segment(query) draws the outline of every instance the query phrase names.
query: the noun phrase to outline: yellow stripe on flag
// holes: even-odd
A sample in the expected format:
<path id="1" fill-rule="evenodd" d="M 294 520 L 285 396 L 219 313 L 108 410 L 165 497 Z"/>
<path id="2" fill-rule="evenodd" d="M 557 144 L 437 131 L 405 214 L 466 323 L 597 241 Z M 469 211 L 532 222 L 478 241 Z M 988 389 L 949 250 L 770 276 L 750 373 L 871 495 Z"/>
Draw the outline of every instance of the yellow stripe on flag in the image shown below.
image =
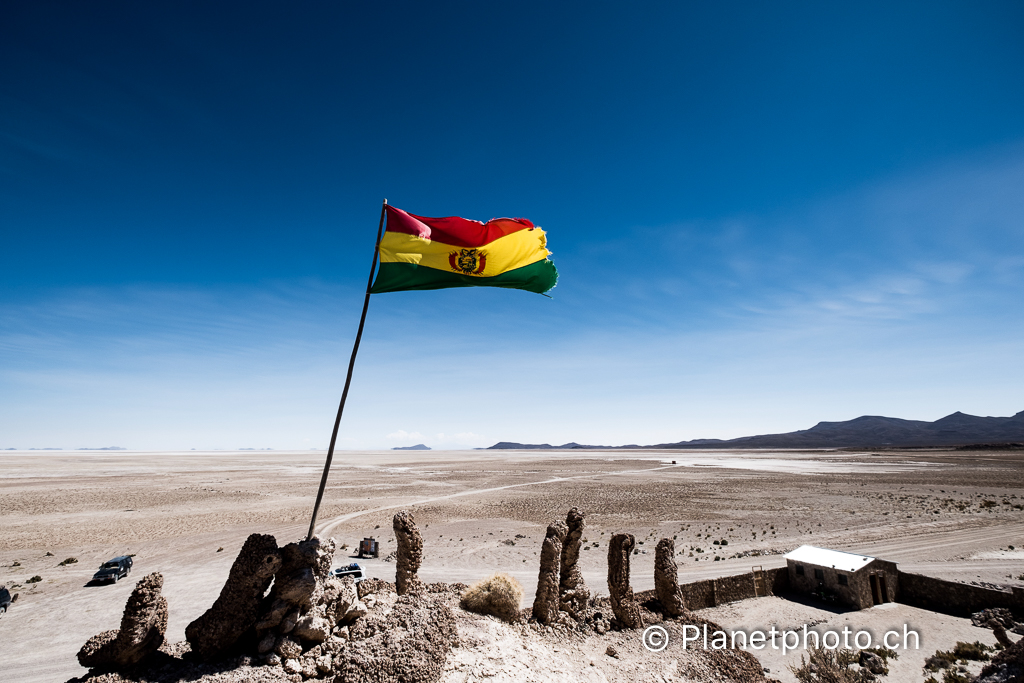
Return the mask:
<path id="1" fill-rule="evenodd" d="M 543 260 L 549 256 L 543 229 L 535 228 L 516 232 L 500 238 L 481 247 L 470 249 L 454 246 L 404 233 L 386 232 L 380 243 L 380 263 L 410 263 L 447 272 L 482 277 L 490 277 Z"/>

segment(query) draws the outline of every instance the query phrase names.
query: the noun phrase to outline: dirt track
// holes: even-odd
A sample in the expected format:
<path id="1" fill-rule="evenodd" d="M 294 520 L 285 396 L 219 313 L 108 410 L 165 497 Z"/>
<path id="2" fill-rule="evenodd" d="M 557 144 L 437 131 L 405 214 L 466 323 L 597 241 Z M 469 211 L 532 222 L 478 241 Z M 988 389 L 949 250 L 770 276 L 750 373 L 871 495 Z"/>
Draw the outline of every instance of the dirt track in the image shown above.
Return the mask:
<path id="1" fill-rule="evenodd" d="M 677 535 L 682 581 L 749 571 L 751 565 L 782 566 L 780 555 L 731 559 L 736 553 L 751 550 L 782 552 L 804 543 L 864 552 L 899 561 L 902 569 L 956 579 L 1020 585 L 1024 564 L 1007 546 L 1024 547 L 1024 455 L 1013 454 L 902 453 L 885 455 L 806 453 L 503 453 L 499 452 L 338 453 L 318 526 L 348 545 L 373 534 L 383 543 L 381 559 L 365 561 L 369 574 L 393 579 L 394 566 L 382 559 L 394 545 L 389 519 L 397 507 L 412 507 L 425 537 L 424 579 L 471 582 L 499 569 L 519 577 L 531 600 L 537 574 L 537 556 L 545 525 L 575 504 L 588 512 L 588 549 L 580 561 L 592 589 L 605 593 L 606 540 L 614 532 L 629 531 L 645 542 L 633 563 L 633 586 L 638 590 L 652 587 L 654 540 Z M 20 600 L 0 620 L 0 652 L 7 681 L 58 681 L 82 673 L 73 656 L 88 636 L 115 626 L 134 581 L 150 571 L 163 571 L 171 614 L 168 638 L 182 640 L 185 626 L 213 602 L 241 543 L 250 532 L 273 533 L 283 542 L 304 536 L 324 454 L 320 453 L 13 453 L 0 454 L 0 524 L 0 583 L 19 583 Z M 85 585 L 99 562 L 121 553 L 136 553 L 133 581 L 99 587 Z M 66 556 L 79 558 L 76 564 L 57 566 Z M 39 584 L 24 583 L 33 574 L 44 578 Z"/>

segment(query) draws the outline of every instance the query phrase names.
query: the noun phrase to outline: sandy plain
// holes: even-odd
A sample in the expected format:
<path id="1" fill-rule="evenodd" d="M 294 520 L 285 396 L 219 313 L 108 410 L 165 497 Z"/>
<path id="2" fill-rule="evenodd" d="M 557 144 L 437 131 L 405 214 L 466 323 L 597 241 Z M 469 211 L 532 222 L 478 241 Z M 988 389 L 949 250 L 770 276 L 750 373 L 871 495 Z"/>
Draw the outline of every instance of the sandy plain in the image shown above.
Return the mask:
<path id="1" fill-rule="evenodd" d="M 538 556 L 546 525 L 575 505 L 587 512 L 587 547 L 580 560 L 590 590 L 606 594 L 607 539 L 615 532 L 632 532 L 643 545 L 633 558 L 632 583 L 635 591 L 653 588 L 654 545 L 659 537 L 675 537 L 683 582 L 785 565 L 780 555 L 804 543 L 873 555 L 899 562 L 901 569 L 966 582 L 1024 586 L 1024 452 L 899 452 L 441 451 L 338 452 L 319 518 L 318 532 L 350 546 L 334 560 L 342 565 L 360 538 L 373 535 L 383 544 L 380 559 L 361 560 L 369 575 L 394 580 L 394 564 L 385 557 L 395 546 L 390 517 L 401 508 L 413 509 L 425 540 L 424 580 L 472 583 L 497 570 L 514 575 L 526 588 L 525 606 L 531 604 L 537 578 Z M 325 456 L 324 451 L 166 452 L 0 452 L 0 580 L 21 596 L 8 613 L 0 616 L 0 670 L 7 681 L 61 681 L 84 674 L 74 655 L 92 634 L 115 627 L 135 580 L 152 571 L 163 572 L 170 609 L 168 640 L 183 640 L 185 626 L 207 609 L 217 596 L 236 553 L 250 532 L 272 533 L 281 544 L 304 537 Z M 848 614 L 778 598 L 761 598 L 704 610 L 705 616 L 729 628 L 850 624 L 878 630 L 910 623 L 921 633 L 921 651 L 907 653 L 889 676 L 890 681 L 924 681 L 923 658 L 960 640 L 993 642 L 991 633 L 962 620 L 894 604 Z M 608 658 L 597 640 L 572 647 L 542 641 L 498 653 L 509 634 L 492 624 L 480 622 L 494 653 L 482 660 L 464 652 L 455 658 L 446 680 L 549 680 L 530 660 L 556 661 L 559 680 L 638 680 L 649 667 L 652 680 L 671 680 L 672 659 L 650 657 L 635 636 L 615 636 L 623 657 Z M 127 552 L 136 555 L 132 579 L 101 587 L 88 584 L 100 562 Z M 794 681 L 786 666 L 799 662 L 800 650 L 782 656 L 777 652 L 756 653 L 775 678 Z M 751 549 L 772 555 L 735 557 Z M 78 562 L 59 566 L 69 556 Z"/>

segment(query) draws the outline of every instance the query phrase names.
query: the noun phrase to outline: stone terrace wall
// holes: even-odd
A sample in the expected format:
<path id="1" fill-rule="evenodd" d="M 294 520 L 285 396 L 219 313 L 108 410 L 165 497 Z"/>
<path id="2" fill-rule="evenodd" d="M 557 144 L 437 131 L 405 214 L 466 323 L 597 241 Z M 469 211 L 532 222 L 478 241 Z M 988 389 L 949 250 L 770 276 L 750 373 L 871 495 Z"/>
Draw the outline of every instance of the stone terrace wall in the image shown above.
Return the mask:
<path id="1" fill-rule="evenodd" d="M 1006 607 L 1018 614 L 1024 614 L 1024 589 L 1014 588 L 1010 591 L 1003 591 L 899 571 L 899 589 L 896 600 L 901 603 L 956 616 L 968 616 L 973 612 L 995 607 Z"/>
<path id="2" fill-rule="evenodd" d="M 1024 615 L 1024 588 L 1014 588 L 1010 591 L 1002 591 L 899 571 L 896 601 L 902 603 L 936 612 L 959 616 L 968 616 L 974 612 L 993 607 L 1007 607 L 1019 615 Z M 680 588 L 688 609 L 697 610 L 755 597 L 752 572 L 682 584 Z M 771 595 L 781 595 L 789 590 L 788 567 L 763 570 L 768 590 Z M 636 593 L 639 603 L 656 598 L 653 590 Z"/>
<path id="3" fill-rule="evenodd" d="M 750 571 L 743 574 L 699 581 L 680 585 L 688 609 L 696 610 L 731 602 L 755 597 L 753 575 Z M 788 590 L 788 567 L 763 570 L 767 589 L 773 595 L 778 595 Z"/>

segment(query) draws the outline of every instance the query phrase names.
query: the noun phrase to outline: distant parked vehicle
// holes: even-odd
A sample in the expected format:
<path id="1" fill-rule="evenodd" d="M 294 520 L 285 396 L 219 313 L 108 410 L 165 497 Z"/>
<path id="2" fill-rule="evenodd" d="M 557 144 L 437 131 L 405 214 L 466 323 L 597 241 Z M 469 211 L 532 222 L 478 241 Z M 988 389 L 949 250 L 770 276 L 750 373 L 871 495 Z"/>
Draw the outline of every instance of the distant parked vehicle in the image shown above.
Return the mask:
<path id="1" fill-rule="evenodd" d="M 16 597 L 12 598 L 11 594 L 5 586 L 0 586 L 0 613 L 5 613 Z"/>
<path id="2" fill-rule="evenodd" d="M 127 576 L 131 571 L 133 562 L 131 556 L 118 556 L 102 564 L 99 569 L 94 575 L 92 580 L 96 582 L 109 582 L 116 583 L 119 579 Z"/>
<path id="3" fill-rule="evenodd" d="M 365 576 L 363 570 L 358 563 L 352 563 L 348 565 L 330 570 L 330 576 L 340 578 L 347 577 L 345 576 L 351 577 L 358 583 L 364 580 Z"/>
<path id="4" fill-rule="evenodd" d="M 375 558 L 379 557 L 379 544 L 373 537 L 369 537 L 362 540 L 359 545 L 358 557 L 362 558 L 367 556 L 371 556 Z"/>

